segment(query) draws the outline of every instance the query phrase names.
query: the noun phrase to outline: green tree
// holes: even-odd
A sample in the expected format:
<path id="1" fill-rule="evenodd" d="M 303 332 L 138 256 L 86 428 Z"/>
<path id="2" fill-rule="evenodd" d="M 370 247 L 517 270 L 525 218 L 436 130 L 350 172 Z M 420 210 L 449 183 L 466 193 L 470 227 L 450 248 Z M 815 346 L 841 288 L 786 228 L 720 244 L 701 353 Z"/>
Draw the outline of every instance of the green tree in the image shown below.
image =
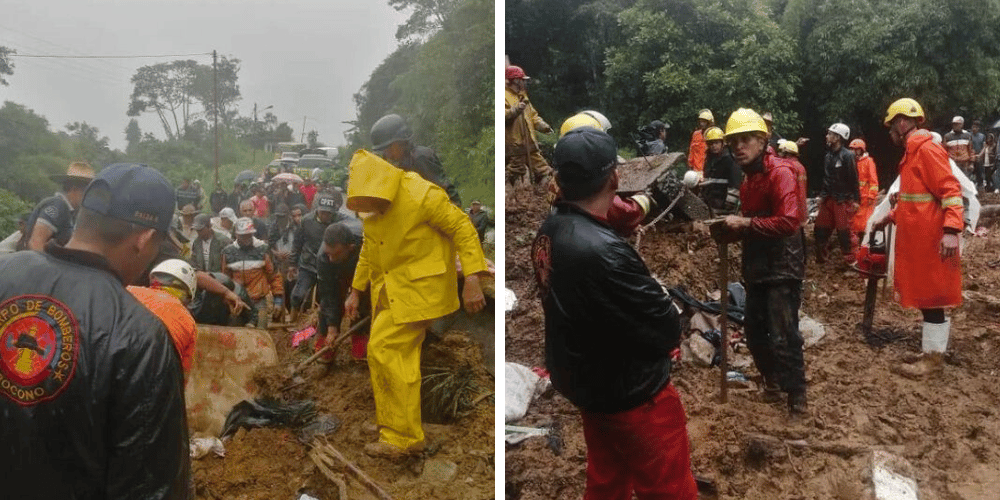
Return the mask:
<path id="1" fill-rule="evenodd" d="M 136 119 L 131 118 L 124 132 L 126 137 L 127 144 L 126 148 L 126 152 L 130 153 L 134 153 L 142 139 L 142 133 L 139 125 Z"/>
<path id="2" fill-rule="evenodd" d="M 405 40 L 413 38 L 419 38 L 434 32 L 442 26 L 447 18 L 460 2 L 457 0 L 389 0 L 389 5 L 398 11 L 412 9 L 411 15 L 406 22 L 398 27 L 396 35 L 397 40 Z"/>
<path id="3" fill-rule="evenodd" d="M 14 64 L 11 62 L 10 57 L 12 54 L 16 54 L 16 50 L 4 46 L 0 46 L 0 84 L 8 87 L 9 83 L 2 75 L 13 75 Z"/>

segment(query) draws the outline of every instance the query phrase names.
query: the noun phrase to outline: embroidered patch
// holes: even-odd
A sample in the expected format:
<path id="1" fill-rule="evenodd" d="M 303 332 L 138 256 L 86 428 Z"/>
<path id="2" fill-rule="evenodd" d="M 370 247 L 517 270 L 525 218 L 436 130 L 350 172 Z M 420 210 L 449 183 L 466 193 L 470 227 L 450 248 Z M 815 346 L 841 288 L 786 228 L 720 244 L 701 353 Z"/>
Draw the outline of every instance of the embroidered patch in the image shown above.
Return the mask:
<path id="1" fill-rule="evenodd" d="M 79 348 L 79 326 L 71 311 L 63 304 L 49 297 L 32 295 L 13 297 L 0 304 L 0 394 L 25 407 L 56 398 L 67 386 L 75 372 Z"/>
<path id="2" fill-rule="evenodd" d="M 47 205 L 43 210 L 44 214 L 47 215 L 49 219 L 54 221 L 58 218 L 59 212 L 58 208 L 54 205 Z"/>
<path id="3" fill-rule="evenodd" d="M 549 290 L 551 270 L 551 239 L 546 235 L 541 235 L 534 241 L 532 249 L 532 262 L 534 267 L 535 275 L 540 291 L 540 295 L 543 297 L 547 295 Z"/>

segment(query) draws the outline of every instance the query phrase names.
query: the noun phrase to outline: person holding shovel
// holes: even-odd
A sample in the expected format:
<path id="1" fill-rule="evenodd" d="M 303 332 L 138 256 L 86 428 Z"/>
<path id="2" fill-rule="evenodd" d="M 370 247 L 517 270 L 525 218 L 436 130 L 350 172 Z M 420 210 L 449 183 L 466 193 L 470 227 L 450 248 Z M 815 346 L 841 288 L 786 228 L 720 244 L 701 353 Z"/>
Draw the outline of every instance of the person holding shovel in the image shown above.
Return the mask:
<path id="1" fill-rule="evenodd" d="M 803 339 L 797 326 L 805 264 L 803 239 L 800 229 L 799 184 L 794 168 L 788 159 L 777 157 L 768 147 L 768 130 L 763 118 L 751 109 L 741 108 L 731 115 L 726 126 L 726 140 L 737 164 L 741 167 L 745 176 L 740 189 L 741 215 L 730 215 L 710 227 L 714 239 L 723 244 L 742 240 L 742 275 L 747 291 L 745 323 L 745 334 L 754 362 L 764 381 L 764 400 L 775 403 L 782 399 L 782 392 L 787 393 L 787 402 L 790 415 L 798 417 L 807 412 L 806 385 L 803 354 Z"/>
<path id="2" fill-rule="evenodd" d="M 618 189 L 617 146 L 612 136 L 593 128 L 582 128 L 568 132 L 556 145 L 554 155 L 561 198 L 540 229 L 532 247 L 532 261 L 545 315 L 546 363 L 554 387 L 580 409 L 587 448 L 586 499 L 628 499 L 635 493 L 641 498 L 697 499 L 698 493 L 691 469 L 685 414 L 678 393 L 670 382 L 671 350 L 678 345 L 680 333 L 678 313 L 637 252 L 611 226 L 606 217 Z"/>
<path id="3" fill-rule="evenodd" d="M 376 457 L 395 458 L 422 451 L 424 438 L 421 422 L 420 373 L 421 345 L 431 321 L 451 313 L 460 307 L 456 261 L 460 261 L 464 275 L 462 302 L 469 313 L 479 312 L 486 304 L 478 278 L 487 272 L 487 264 L 474 227 L 464 212 L 450 201 L 446 191 L 413 172 L 406 172 L 368 151 L 360 150 L 352 158 L 349 168 L 347 208 L 363 214 L 363 243 L 344 312 L 352 320 L 357 318 L 362 292 L 370 290 L 372 317 L 367 356 L 374 394 L 379 440 L 365 446 L 365 453 Z"/>

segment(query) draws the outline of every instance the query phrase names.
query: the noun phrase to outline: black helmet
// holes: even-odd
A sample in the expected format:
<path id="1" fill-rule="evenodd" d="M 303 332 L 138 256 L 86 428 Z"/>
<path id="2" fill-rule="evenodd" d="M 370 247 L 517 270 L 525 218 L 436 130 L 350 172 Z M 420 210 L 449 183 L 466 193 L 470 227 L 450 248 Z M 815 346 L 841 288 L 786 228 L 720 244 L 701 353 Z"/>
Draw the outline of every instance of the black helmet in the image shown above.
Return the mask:
<path id="1" fill-rule="evenodd" d="M 381 152 L 390 146 L 393 142 L 400 141 L 409 141 L 412 137 L 412 131 L 404 119 L 400 116 L 396 114 L 389 114 L 377 120 L 371 129 L 370 135 L 374 151 Z"/>

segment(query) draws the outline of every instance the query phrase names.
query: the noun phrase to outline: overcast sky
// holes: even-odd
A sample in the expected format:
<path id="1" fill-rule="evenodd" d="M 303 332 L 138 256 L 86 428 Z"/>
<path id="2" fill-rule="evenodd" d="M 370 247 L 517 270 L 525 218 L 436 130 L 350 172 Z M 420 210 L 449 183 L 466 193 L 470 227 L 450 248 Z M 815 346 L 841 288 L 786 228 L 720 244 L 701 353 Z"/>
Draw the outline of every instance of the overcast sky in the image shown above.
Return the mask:
<path id="1" fill-rule="evenodd" d="M 301 0 L 285 1 L 237 0 L 0 0 L 0 45 L 16 49 L 19 54 L 78 55 L 143 55 L 209 53 L 216 49 L 220 55 L 241 59 L 238 83 L 242 97 L 238 104 L 240 115 L 250 116 L 255 102 L 259 110 L 269 105 L 280 121 L 288 121 L 298 139 L 305 119 L 305 131 L 318 130 L 321 143 L 340 145 L 349 126 L 341 122 L 356 119 L 352 97 L 379 63 L 398 46 L 394 36 L 397 26 L 408 18 L 408 12 L 397 12 L 383 0 Z M 59 59 L 13 58 L 14 75 L 6 77 L 10 86 L 0 86 L 0 100 L 21 103 L 49 120 L 51 130 L 63 130 L 67 122 L 84 121 L 99 128 L 101 135 L 109 137 L 111 148 L 124 150 L 128 103 L 132 88 L 130 80 L 138 67 L 180 59 L 193 59 L 202 64 L 212 64 L 210 56 L 127 59 Z M 165 134 L 154 113 L 145 113 L 139 120 L 143 133 L 152 132 L 162 140 Z"/>

